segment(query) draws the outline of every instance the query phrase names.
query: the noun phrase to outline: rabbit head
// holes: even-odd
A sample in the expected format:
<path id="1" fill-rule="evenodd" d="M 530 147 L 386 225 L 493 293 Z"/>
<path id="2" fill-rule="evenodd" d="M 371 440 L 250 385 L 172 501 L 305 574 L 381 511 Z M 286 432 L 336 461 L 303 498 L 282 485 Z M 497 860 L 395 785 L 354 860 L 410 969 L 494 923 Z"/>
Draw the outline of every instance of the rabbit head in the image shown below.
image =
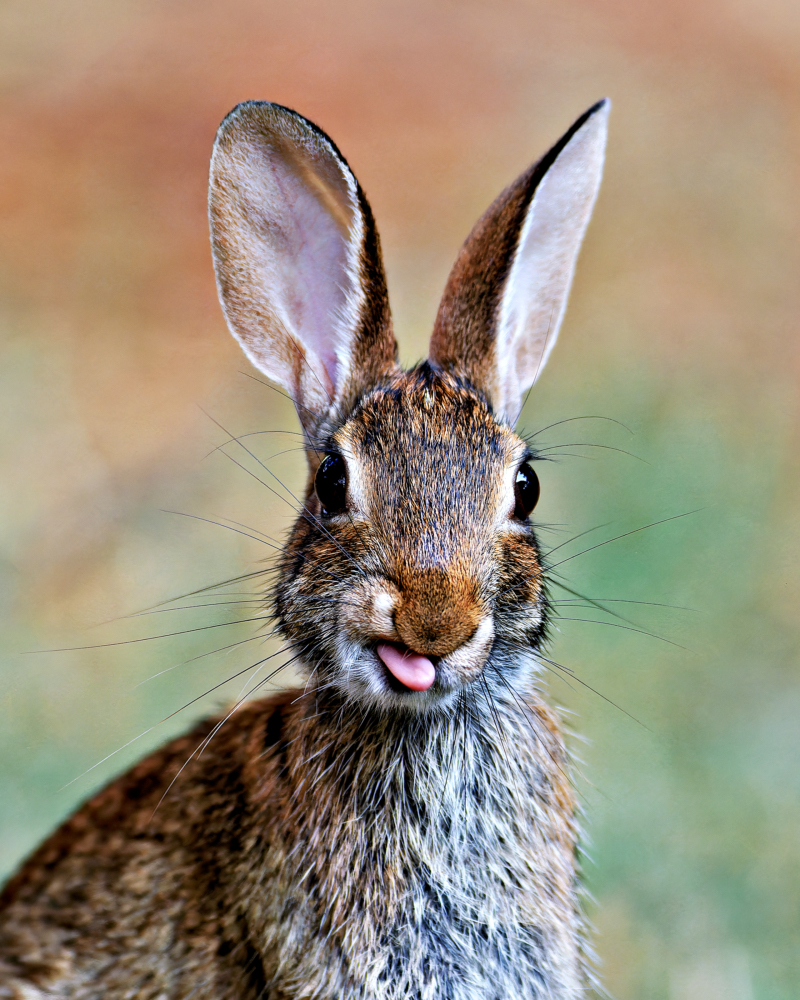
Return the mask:
<path id="1" fill-rule="evenodd" d="M 602 171 L 609 104 L 603 100 L 588 110 L 549 152 L 500 195 L 469 235 L 451 272 L 434 326 L 429 359 L 408 373 L 399 368 L 377 232 L 366 197 L 339 150 L 323 132 L 293 111 L 265 102 L 239 104 L 220 125 L 211 165 L 210 216 L 214 262 L 220 296 L 229 326 L 253 364 L 292 395 L 303 427 L 310 470 L 303 508 L 284 552 L 276 602 L 281 628 L 317 687 L 379 709 L 452 711 L 461 691 L 478 681 L 489 683 L 496 672 L 522 669 L 545 636 L 547 609 L 541 554 L 529 517 L 538 497 L 538 481 L 530 463 L 535 457 L 513 429 L 525 396 L 550 354 L 562 319 L 579 249 L 596 198 Z"/>

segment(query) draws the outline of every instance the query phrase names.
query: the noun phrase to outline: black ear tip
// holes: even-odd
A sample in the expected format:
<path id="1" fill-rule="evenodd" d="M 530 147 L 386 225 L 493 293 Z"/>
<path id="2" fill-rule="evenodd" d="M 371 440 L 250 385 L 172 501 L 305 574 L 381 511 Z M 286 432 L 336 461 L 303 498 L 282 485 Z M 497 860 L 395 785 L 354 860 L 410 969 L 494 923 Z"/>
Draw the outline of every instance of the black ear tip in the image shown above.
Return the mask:
<path id="1" fill-rule="evenodd" d="M 604 97 L 598 101 L 587 110 L 584 117 L 587 119 L 597 113 L 603 110 L 610 110 L 612 103 L 609 97 Z"/>
<path id="2" fill-rule="evenodd" d="M 552 162 L 574 136 L 578 132 L 595 116 L 604 112 L 607 114 L 611 107 L 611 101 L 607 98 L 603 98 L 593 105 L 578 118 L 554 147 L 549 152 L 541 162 L 549 158 L 548 165 Z"/>
<path id="3" fill-rule="evenodd" d="M 611 108 L 611 102 L 609 98 L 602 98 L 585 111 L 577 120 L 570 131 L 573 135 L 577 131 L 591 119 L 600 114 L 604 113 L 607 115 Z"/>
<path id="4" fill-rule="evenodd" d="M 535 182 L 531 188 L 531 193 L 541 178 L 572 139 L 590 120 L 599 114 L 610 111 L 611 103 L 608 98 L 603 98 L 593 105 L 578 118 L 561 138 L 545 155 L 536 165 Z"/>

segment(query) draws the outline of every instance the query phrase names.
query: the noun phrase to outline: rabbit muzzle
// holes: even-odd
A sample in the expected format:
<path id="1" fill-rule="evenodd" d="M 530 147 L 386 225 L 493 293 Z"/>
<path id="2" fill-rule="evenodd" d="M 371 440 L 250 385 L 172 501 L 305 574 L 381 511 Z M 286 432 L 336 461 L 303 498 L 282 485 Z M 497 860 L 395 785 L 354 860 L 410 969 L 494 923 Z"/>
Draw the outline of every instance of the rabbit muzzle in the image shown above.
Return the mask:
<path id="1" fill-rule="evenodd" d="M 492 614 L 482 606 L 470 587 L 438 570 L 422 570 L 404 580 L 403 588 L 383 577 L 357 582 L 344 603 L 339 624 L 346 639 L 339 651 L 347 668 L 339 674 L 352 695 L 368 695 L 385 704 L 409 707 L 425 707 L 436 703 L 469 684 L 480 676 L 491 649 L 495 633 Z"/>

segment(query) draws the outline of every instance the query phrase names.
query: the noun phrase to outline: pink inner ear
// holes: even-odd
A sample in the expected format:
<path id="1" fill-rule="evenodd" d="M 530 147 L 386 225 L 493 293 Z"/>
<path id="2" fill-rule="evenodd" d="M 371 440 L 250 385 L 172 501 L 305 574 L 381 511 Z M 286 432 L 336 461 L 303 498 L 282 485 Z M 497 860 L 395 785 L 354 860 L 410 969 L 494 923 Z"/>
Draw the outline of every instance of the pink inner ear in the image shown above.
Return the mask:
<path id="1" fill-rule="evenodd" d="M 514 423 L 518 417 L 524 394 L 539 376 L 555 343 L 564 314 L 577 259 L 599 188 L 603 166 L 609 104 L 600 105 L 564 146 L 539 184 L 525 218 L 518 245 L 502 295 L 497 334 L 498 382 L 500 387 L 497 407 Z"/>
<path id="2" fill-rule="evenodd" d="M 277 157 L 272 157 L 270 166 L 279 198 L 271 198 L 272 223 L 282 232 L 281 248 L 275 247 L 274 266 L 280 291 L 277 297 L 286 314 L 288 328 L 303 347 L 316 375 L 330 394 L 334 394 L 338 373 L 337 347 L 345 347 L 342 325 L 346 313 L 348 293 L 352 293 L 352 278 L 348 269 L 348 245 L 336 220 L 330 216 L 304 182 L 290 171 Z"/>
<path id="3" fill-rule="evenodd" d="M 337 388 L 341 355 L 347 352 L 354 327 L 352 308 L 358 293 L 357 278 L 351 261 L 355 254 L 352 214 L 350 231 L 342 226 L 342 218 L 333 216 L 320 193 L 318 184 L 310 185 L 308 164 L 294 159 L 284 159 L 278 151 L 270 151 L 258 208 L 263 220 L 262 233 L 268 234 L 262 251 L 269 255 L 262 272 L 272 273 L 273 284 L 269 296 L 275 310 L 282 312 L 286 329 L 303 348 L 312 370 L 307 376 L 317 379 L 329 396 L 333 397 Z M 339 181 L 349 197 L 345 178 L 340 176 Z"/>
<path id="4" fill-rule="evenodd" d="M 215 265 L 221 297 L 229 325 L 252 362 L 266 375 L 287 387 L 305 417 L 328 410 L 345 376 L 364 301 L 360 267 L 363 222 L 356 181 L 330 143 L 297 115 L 272 105 L 253 103 L 233 112 L 221 126 L 211 164 L 210 213 Z"/>

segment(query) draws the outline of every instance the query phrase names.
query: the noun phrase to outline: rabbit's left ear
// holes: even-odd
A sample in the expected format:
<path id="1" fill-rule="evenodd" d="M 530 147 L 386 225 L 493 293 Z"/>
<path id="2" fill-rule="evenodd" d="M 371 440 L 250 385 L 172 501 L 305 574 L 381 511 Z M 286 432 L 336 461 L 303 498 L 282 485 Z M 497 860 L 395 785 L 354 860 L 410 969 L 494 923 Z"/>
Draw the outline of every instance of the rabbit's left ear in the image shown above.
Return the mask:
<path id="1" fill-rule="evenodd" d="M 475 226 L 461 250 L 449 278 L 439 310 L 430 347 L 430 361 L 465 377 L 485 392 L 498 415 L 513 426 L 519 415 L 525 394 L 542 369 L 555 342 L 564 313 L 577 258 L 599 188 L 603 166 L 610 102 L 603 99 L 583 114 L 547 154 L 501 194 Z"/>
<path id="2" fill-rule="evenodd" d="M 209 210 L 213 258 L 220 298 L 229 327 L 253 364 L 287 390 L 296 404 L 303 427 L 310 436 L 327 414 L 344 413 L 365 390 L 396 368 L 396 353 L 378 237 L 369 205 L 353 173 L 332 141 L 312 123 L 288 108 L 265 102 L 247 102 L 236 107 L 220 124 L 210 170 Z"/>

